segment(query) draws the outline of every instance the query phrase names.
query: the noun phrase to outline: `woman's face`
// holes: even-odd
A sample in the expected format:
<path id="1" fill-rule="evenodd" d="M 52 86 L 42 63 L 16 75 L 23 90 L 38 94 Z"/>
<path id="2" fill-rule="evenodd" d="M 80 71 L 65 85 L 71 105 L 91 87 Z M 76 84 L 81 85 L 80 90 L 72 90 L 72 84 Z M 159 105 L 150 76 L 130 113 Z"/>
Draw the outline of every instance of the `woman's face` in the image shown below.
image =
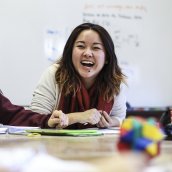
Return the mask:
<path id="1" fill-rule="evenodd" d="M 89 84 L 93 84 L 93 81 L 94 83 L 96 77 L 102 69 L 105 63 L 105 49 L 101 39 L 98 33 L 92 30 L 83 30 L 78 36 L 75 42 L 74 43 L 72 55 L 72 61 L 76 71 L 78 72 L 81 78 L 85 83 L 89 82 Z"/>

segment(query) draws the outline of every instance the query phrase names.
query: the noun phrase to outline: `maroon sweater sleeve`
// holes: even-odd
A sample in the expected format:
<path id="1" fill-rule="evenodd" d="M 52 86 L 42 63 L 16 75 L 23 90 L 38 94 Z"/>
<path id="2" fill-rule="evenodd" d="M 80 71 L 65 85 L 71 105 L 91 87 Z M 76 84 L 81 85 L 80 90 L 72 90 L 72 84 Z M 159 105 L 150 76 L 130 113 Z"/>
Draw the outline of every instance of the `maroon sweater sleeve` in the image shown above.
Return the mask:
<path id="1" fill-rule="evenodd" d="M 45 115 L 36 113 L 29 110 L 25 110 L 22 106 L 13 105 L 10 101 L 9 99 L 8 99 L 0 93 L 0 123 L 4 124 L 5 125 L 25 126 L 37 126 L 43 128 L 49 128 L 47 123 L 50 116 L 51 115 Z"/>

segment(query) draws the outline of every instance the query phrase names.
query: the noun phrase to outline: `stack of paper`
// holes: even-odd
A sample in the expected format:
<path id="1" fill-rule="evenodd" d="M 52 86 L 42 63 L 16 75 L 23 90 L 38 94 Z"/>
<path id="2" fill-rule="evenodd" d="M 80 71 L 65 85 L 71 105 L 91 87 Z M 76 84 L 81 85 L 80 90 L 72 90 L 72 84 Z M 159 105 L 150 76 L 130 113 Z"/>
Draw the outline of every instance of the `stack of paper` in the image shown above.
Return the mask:
<path id="1" fill-rule="evenodd" d="M 0 128 L 0 134 L 6 134 L 4 133 L 15 134 L 28 134 L 26 131 L 26 130 L 31 129 L 31 130 L 40 129 L 40 127 L 35 127 L 21 126 L 17 126 L 3 125 L 1 123 Z"/>
<path id="2" fill-rule="evenodd" d="M 4 127 L 0 127 L 0 134 L 3 134 L 7 133 L 8 128 Z"/>

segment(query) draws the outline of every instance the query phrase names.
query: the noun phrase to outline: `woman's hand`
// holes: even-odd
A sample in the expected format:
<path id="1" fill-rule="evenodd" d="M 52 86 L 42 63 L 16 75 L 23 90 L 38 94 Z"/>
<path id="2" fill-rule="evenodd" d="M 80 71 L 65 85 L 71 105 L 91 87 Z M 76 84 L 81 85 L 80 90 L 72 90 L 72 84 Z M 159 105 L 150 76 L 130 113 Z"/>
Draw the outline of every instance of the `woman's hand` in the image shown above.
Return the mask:
<path id="1" fill-rule="evenodd" d="M 101 113 L 96 109 L 89 109 L 91 110 L 84 111 L 82 115 L 81 113 L 81 123 L 89 123 L 93 125 L 96 124 L 100 121 L 101 117 Z"/>
<path id="2" fill-rule="evenodd" d="M 115 117 L 114 119 L 112 115 L 112 118 L 107 112 L 103 111 L 101 111 L 101 118 L 97 125 L 97 127 L 102 128 L 115 127 L 120 125 L 119 122 Z"/>
<path id="3" fill-rule="evenodd" d="M 100 120 L 101 116 L 100 112 L 96 109 L 90 109 L 88 110 L 87 110 L 83 112 L 78 112 L 67 114 L 69 119 L 69 125 L 76 123 L 80 123 L 85 124 L 89 123 L 93 125 L 98 123 Z"/>
<path id="4" fill-rule="evenodd" d="M 61 111 L 55 110 L 51 116 L 48 121 L 48 125 L 49 127 L 58 128 L 63 128 L 67 127 L 69 123 L 68 116 L 65 114 L 60 110 Z"/>

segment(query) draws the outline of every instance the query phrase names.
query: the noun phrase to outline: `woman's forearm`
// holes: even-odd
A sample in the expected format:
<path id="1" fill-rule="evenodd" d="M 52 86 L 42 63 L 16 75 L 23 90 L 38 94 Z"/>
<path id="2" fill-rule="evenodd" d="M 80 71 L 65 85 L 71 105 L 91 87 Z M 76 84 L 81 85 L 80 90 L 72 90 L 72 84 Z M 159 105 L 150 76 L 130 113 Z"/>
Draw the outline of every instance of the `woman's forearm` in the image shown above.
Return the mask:
<path id="1" fill-rule="evenodd" d="M 93 124 L 97 124 L 100 120 L 101 116 L 100 112 L 96 109 L 90 109 L 83 112 L 79 112 L 66 114 L 68 115 L 69 123 L 69 125 L 76 123 L 82 123 L 82 124 L 86 123 Z"/>
<path id="2" fill-rule="evenodd" d="M 67 114 L 69 123 L 68 125 L 70 125 L 76 123 L 84 123 L 87 121 L 84 121 L 83 117 L 82 119 L 83 114 L 82 113 L 84 112 L 74 112 L 76 113 L 71 113 Z"/>

